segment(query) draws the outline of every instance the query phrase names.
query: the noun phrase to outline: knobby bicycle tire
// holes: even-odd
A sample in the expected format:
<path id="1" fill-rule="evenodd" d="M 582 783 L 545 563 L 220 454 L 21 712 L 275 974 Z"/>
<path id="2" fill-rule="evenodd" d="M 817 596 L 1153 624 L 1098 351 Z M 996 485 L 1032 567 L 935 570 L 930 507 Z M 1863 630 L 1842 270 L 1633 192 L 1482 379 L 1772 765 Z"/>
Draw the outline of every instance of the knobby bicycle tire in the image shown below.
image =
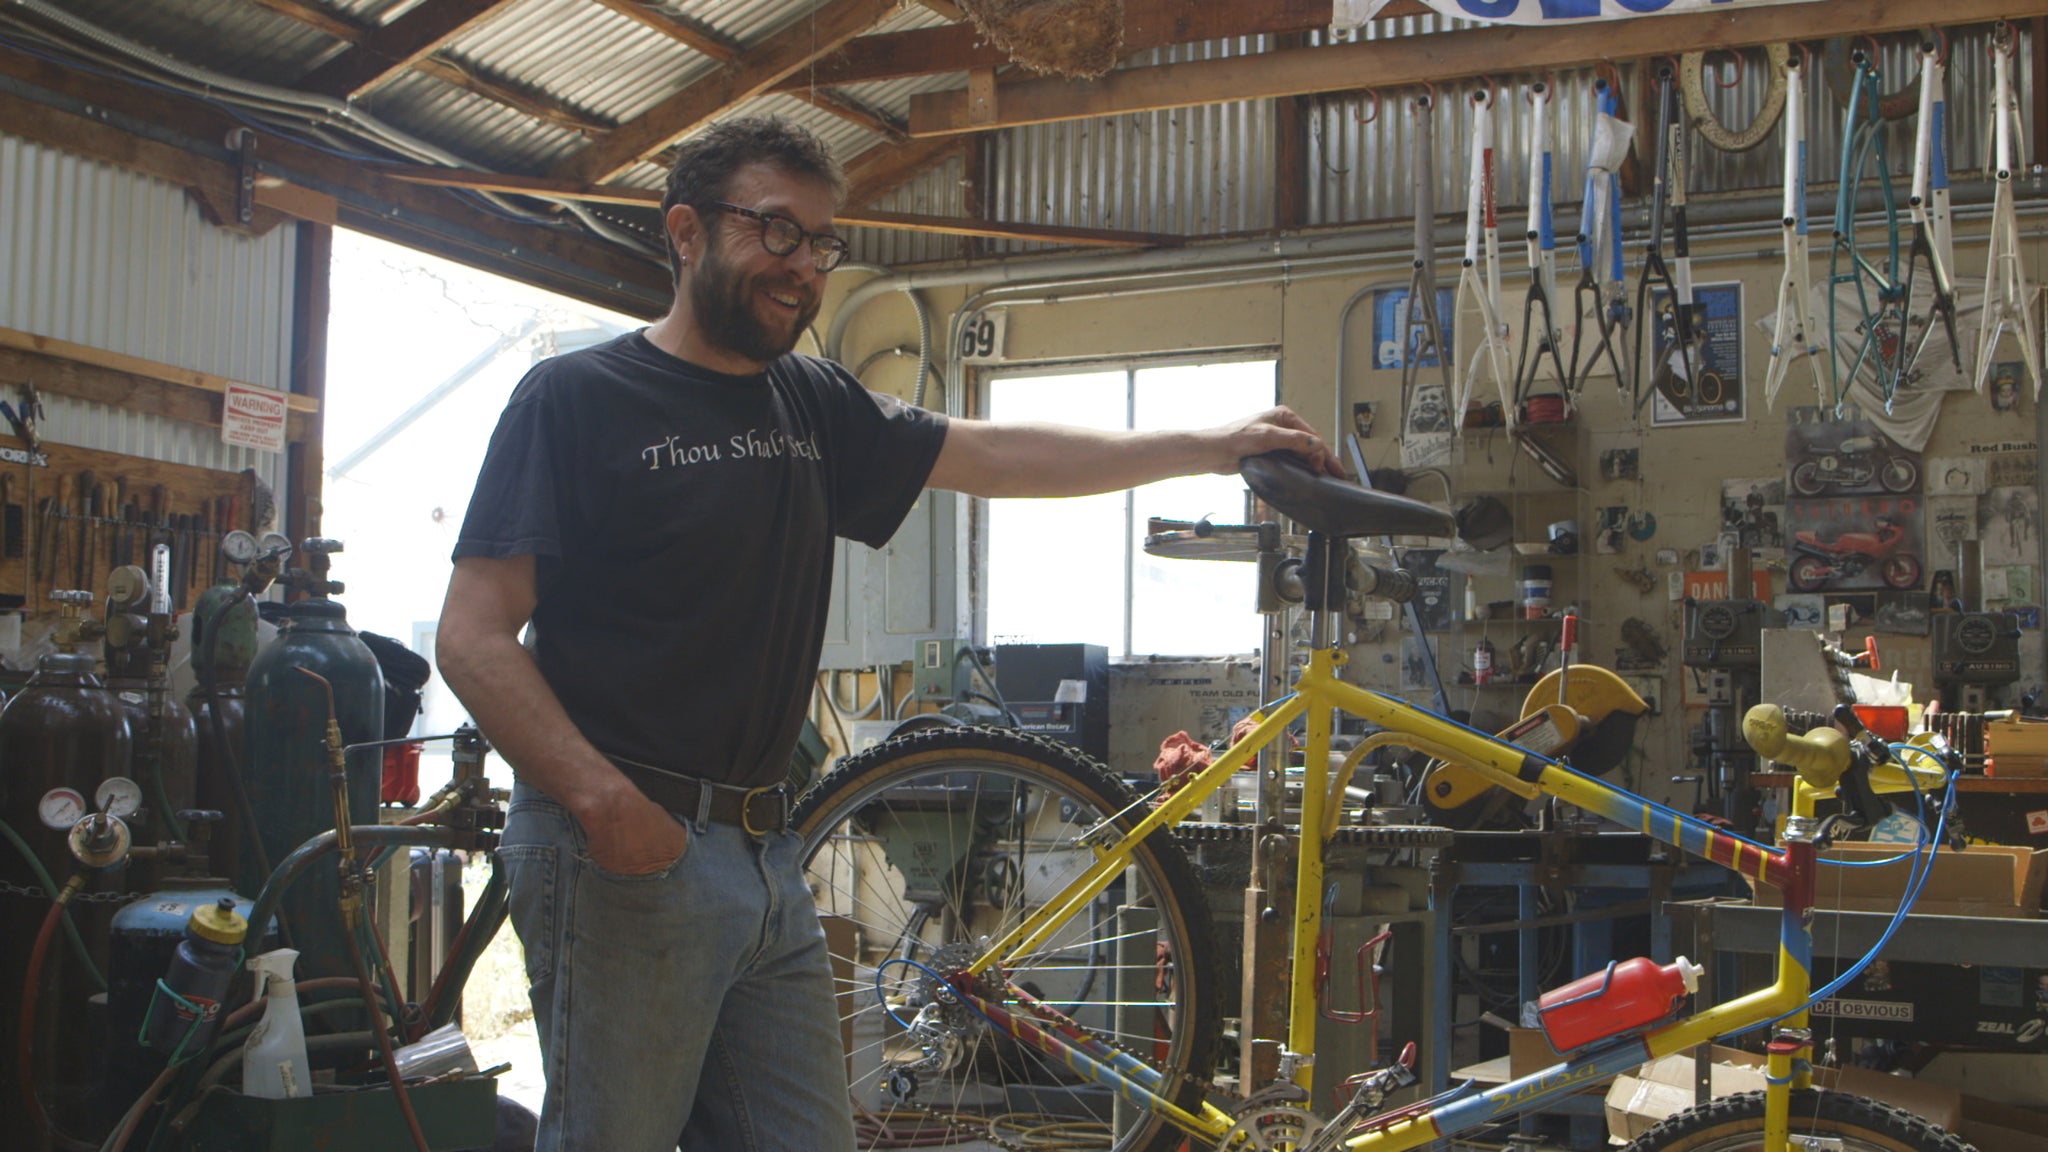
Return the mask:
<path id="1" fill-rule="evenodd" d="M 1970 1144 L 1911 1113 L 1871 1099 L 1838 1092 L 1809 1090 L 1792 1092 L 1790 1112 L 1792 1135 L 1821 1137 L 1840 1141 L 1841 1152 L 1975 1152 Z M 1750 1152 L 1763 1146 L 1764 1093 L 1750 1092 L 1717 1099 L 1667 1118 L 1627 1145 L 1623 1152 Z"/>
<path id="2" fill-rule="evenodd" d="M 1115 1124 L 1117 1152 L 1164 1152 L 1185 1138 L 1176 1127 L 1124 1105 L 1109 1116 L 1109 1093 L 1076 1075 L 1060 1061 L 1013 1041 L 946 996 L 921 971 L 889 961 L 910 958 L 939 970 L 962 965 L 1096 859 L 1078 837 L 1105 821 L 1127 830 L 1146 814 L 1130 787 L 1068 745 L 1015 730 L 965 727 L 912 732 L 845 759 L 799 801 L 790 820 L 805 842 L 805 865 L 832 953 L 861 1147 L 985 1145 L 989 1121 L 1006 1112 L 1096 1119 Z M 1010 980 L 1165 1073 L 1158 1092 L 1184 1109 L 1199 1112 L 1221 1024 L 1209 913 L 1194 869 L 1170 830 L 1160 830 L 1136 846 L 1125 875 L 1036 955 L 1007 972 Z M 902 1025 L 930 1003 L 958 1045 L 949 1064 L 892 1080 L 890 1074 L 928 1054 Z"/>

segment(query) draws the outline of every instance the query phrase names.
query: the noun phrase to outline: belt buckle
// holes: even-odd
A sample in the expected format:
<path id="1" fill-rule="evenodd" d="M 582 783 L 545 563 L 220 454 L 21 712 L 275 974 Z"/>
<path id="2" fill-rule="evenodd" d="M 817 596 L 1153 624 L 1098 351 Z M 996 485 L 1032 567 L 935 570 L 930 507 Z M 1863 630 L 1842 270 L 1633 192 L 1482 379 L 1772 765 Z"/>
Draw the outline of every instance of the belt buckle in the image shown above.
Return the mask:
<path id="1" fill-rule="evenodd" d="M 742 798 L 740 810 L 740 823 L 744 832 L 751 836 L 763 836 L 782 831 L 787 825 L 787 803 L 781 784 L 749 790 Z M 771 794 L 782 804 L 778 825 L 768 828 L 756 828 L 752 821 L 752 806 L 756 798 Z"/>

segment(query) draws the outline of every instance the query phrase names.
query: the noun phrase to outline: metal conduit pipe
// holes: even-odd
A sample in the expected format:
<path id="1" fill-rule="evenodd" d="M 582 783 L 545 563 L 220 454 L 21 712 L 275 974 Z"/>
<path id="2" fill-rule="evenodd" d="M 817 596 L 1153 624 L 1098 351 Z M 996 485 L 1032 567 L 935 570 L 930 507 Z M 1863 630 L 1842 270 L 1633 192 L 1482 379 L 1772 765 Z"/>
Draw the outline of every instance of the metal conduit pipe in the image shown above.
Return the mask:
<path id="1" fill-rule="evenodd" d="M 312 123 L 340 124 L 376 139 L 411 157 L 467 170 L 476 167 L 458 155 L 379 120 L 346 101 L 234 77 L 169 57 L 41 0 L 0 0 L 101 47 L 202 88 L 196 95 L 220 99 L 230 95 L 280 115 L 312 116 Z M 643 253 L 654 251 L 639 238 L 609 225 L 580 202 L 536 197 L 562 206 L 593 232 L 613 242 Z M 495 194 L 478 193 L 494 205 L 523 219 L 552 223 L 547 217 L 522 209 Z"/>
<path id="2" fill-rule="evenodd" d="M 916 289 L 904 288 L 903 292 L 909 300 L 917 317 L 919 338 L 913 404 L 923 408 L 932 363 L 931 344 L 931 322 L 928 304 Z M 851 319 L 851 309 L 843 305 L 835 314 L 822 347 L 822 354 L 827 359 L 839 362 L 846 325 L 841 318 Z M 883 278 L 894 276 L 886 266 L 867 263 L 848 263 L 840 267 L 869 272 Z M 872 280 L 856 287 L 855 293 L 871 284 Z"/>

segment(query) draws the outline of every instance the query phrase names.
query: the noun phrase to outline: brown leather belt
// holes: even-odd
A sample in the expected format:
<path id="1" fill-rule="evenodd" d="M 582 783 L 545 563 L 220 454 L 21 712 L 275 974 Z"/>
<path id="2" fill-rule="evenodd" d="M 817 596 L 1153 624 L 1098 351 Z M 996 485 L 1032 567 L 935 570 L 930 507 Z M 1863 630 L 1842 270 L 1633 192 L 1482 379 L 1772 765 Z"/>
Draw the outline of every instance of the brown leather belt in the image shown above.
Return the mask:
<path id="1" fill-rule="evenodd" d="M 658 805 L 683 818 L 698 822 L 711 821 L 735 825 L 754 836 L 782 831 L 787 825 L 789 807 L 787 795 L 782 785 L 748 789 L 701 780 L 612 757 L 615 764 L 640 791 Z"/>

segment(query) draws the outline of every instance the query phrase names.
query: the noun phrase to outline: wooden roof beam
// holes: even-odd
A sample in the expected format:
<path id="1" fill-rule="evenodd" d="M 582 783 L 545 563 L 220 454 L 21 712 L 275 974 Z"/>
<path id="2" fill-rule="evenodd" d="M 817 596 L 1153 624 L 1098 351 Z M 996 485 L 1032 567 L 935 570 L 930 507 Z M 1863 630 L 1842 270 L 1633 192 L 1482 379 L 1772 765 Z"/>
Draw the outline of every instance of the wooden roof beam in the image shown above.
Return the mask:
<path id="1" fill-rule="evenodd" d="M 769 87 L 874 26 L 894 11 L 898 0 L 830 0 L 809 14 L 764 39 L 726 69 L 686 86 L 568 160 L 552 174 L 588 184 L 603 183 L 648 155 L 683 137 L 728 108 L 766 92 Z"/>
<path id="2" fill-rule="evenodd" d="M 868 150 L 843 164 L 848 188 L 846 202 L 849 206 L 863 207 L 926 171 L 941 164 L 962 150 L 963 141 L 950 136 L 912 141 L 902 145 L 882 144 Z"/>
<path id="3" fill-rule="evenodd" d="M 909 139 L 907 129 L 904 124 L 857 101 L 825 88 L 789 90 L 786 95 L 885 137 L 891 142 L 901 144 Z"/>
<path id="4" fill-rule="evenodd" d="M 772 90 L 782 92 L 813 86 L 834 86 L 1008 65 L 1008 56 L 984 41 L 972 24 L 964 24 L 858 37 L 805 70 L 776 84 Z M 1327 27 L 1331 19 L 1331 0 L 1269 0 L 1256 4 L 1205 3 L 1201 0 L 1127 0 L 1123 52 L 1129 54 L 1170 45 L 1244 35 L 1291 33 Z M 1428 10 L 1418 0 L 1396 0 L 1385 15 L 1409 15 Z"/>
<path id="5" fill-rule="evenodd" d="M 297 87 L 341 99 L 351 99 L 391 78 L 463 31 L 496 15 L 514 0 L 425 0 L 390 23 L 370 29 L 367 37 L 300 80 Z"/>
<path id="6" fill-rule="evenodd" d="M 688 46 L 699 53 L 722 63 L 730 63 L 740 58 L 744 51 L 739 44 L 706 25 L 642 0 L 595 0 L 602 6 Z"/>
<path id="7" fill-rule="evenodd" d="M 1366 77 L 1380 90 L 1431 82 L 1440 84 L 1470 77 L 1570 68 L 1600 61 L 1910 29 L 1925 25 L 1926 10 L 1885 0 L 1831 0 L 1827 3 L 1796 4 L 1644 17 L 1552 28 L 1509 26 L 1335 45 L 1118 71 L 1096 81 L 1021 79 L 999 82 L 994 116 L 973 119 L 966 89 L 912 97 L 911 131 L 914 136 L 949 134 L 1215 103 L 1355 90 Z M 1951 0 L 1941 9 L 1944 23 L 1961 24 L 2048 13 L 2048 0 Z"/>
<path id="8" fill-rule="evenodd" d="M 836 224 L 963 236 L 1109 247 L 1158 247 L 1183 245 L 1187 239 L 1183 236 L 1076 227 L 982 220 L 969 218 L 875 211 L 866 209 L 845 209 L 835 215 Z"/>

